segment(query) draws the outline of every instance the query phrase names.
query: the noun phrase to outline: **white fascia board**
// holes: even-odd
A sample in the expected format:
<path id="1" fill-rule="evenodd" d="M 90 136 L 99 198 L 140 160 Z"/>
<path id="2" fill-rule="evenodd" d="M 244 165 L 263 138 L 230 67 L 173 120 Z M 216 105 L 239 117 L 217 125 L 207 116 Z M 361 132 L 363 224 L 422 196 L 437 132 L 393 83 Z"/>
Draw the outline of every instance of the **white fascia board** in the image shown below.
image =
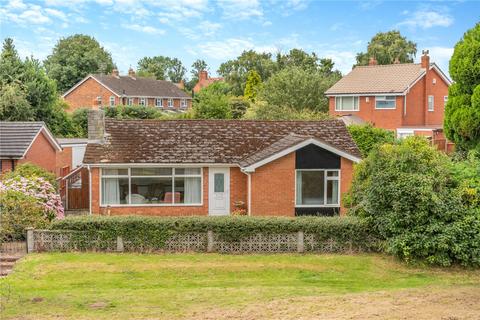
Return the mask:
<path id="1" fill-rule="evenodd" d="M 95 168 L 114 168 L 119 167 L 117 168 L 130 167 L 239 167 L 239 164 L 210 163 L 165 163 L 167 164 L 159 163 L 94 163 L 92 164 L 86 164 L 90 167 Z"/>
<path id="2" fill-rule="evenodd" d="M 312 138 L 313 139 L 308 139 L 298 144 L 283 150 L 273 155 L 255 163 L 249 166 L 242 168 L 242 172 L 254 172 L 256 168 L 260 167 L 266 164 L 282 157 L 288 154 L 304 147 L 308 145 L 312 144 L 350 160 L 358 164 L 362 159 L 357 157 L 336 148 Z"/>

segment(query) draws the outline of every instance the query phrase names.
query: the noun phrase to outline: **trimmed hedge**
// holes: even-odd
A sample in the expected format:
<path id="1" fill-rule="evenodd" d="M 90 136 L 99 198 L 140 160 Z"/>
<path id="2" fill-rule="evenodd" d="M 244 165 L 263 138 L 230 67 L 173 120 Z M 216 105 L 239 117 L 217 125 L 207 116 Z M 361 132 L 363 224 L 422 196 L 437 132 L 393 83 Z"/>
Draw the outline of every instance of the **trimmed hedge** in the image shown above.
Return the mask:
<path id="1" fill-rule="evenodd" d="M 54 221 L 49 228 L 56 230 L 68 230 L 81 231 L 95 235 L 102 234 L 102 238 L 109 239 L 114 239 L 119 236 L 134 242 L 136 246 L 143 247 L 164 248 L 166 239 L 174 234 L 191 233 L 204 233 L 210 230 L 217 234 L 219 239 L 230 242 L 234 242 L 258 233 L 267 234 L 294 233 L 302 230 L 307 234 L 313 234 L 317 241 L 333 241 L 339 245 L 348 245 L 355 249 L 362 251 L 377 250 L 378 240 L 371 236 L 367 225 L 356 217 L 315 217 L 283 218 L 237 217 L 148 217 L 138 216 L 108 217 L 102 216 L 83 216 Z"/>

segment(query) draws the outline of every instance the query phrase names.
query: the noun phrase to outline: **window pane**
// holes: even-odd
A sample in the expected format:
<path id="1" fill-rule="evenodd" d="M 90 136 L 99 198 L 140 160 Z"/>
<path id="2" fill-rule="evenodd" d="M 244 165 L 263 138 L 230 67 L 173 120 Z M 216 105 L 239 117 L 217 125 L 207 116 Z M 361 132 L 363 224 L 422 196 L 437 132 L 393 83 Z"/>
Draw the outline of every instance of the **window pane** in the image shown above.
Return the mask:
<path id="1" fill-rule="evenodd" d="M 112 175 L 116 176 L 121 175 L 128 175 L 128 169 L 102 169 L 102 174 L 105 175 Z"/>
<path id="2" fill-rule="evenodd" d="M 342 110 L 352 110 L 354 105 L 354 101 L 353 97 L 342 97 Z"/>
<path id="3" fill-rule="evenodd" d="M 175 168 L 175 175 L 200 175 L 201 171 L 200 172 L 200 168 Z"/>
<path id="4" fill-rule="evenodd" d="M 328 171 L 327 174 L 328 177 L 338 177 L 338 171 Z"/>
<path id="5" fill-rule="evenodd" d="M 128 204 L 128 178 L 102 178 L 102 204 L 108 205 L 119 204 Z"/>
<path id="6" fill-rule="evenodd" d="M 134 176 L 151 176 L 168 175 L 172 175 L 172 168 L 132 168 L 131 171 L 131 175 Z"/>
<path id="7" fill-rule="evenodd" d="M 175 203 L 196 204 L 201 203 L 201 177 L 175 177 Z"/>
<path id="8" fill-rule="evenodd" d="M 214 176 L 214 192 L 224 192 L 224 174 L 222 173 L 215 173 Z"/>
<path id="9" fill-rule="evenodd" d="M 172 187 L 172 178 L 166 177 L 162 178 L 131 178 L 131 204 L 153 204 L 172 203 L 173 198 Z"/>
<path id="10" fill-rule="evenodd" d="M 324 205 L 324 171 L 299 171 L 300 176 L 300 183 L 297 182 L 297 203 L 303 205 Z"/>
<path id="11" fill-rule="evenodd" d="M 338 180 L 328 180 L 327 183 L 327 204 L 337 204 L 339 203 L 338 194 Z"/>

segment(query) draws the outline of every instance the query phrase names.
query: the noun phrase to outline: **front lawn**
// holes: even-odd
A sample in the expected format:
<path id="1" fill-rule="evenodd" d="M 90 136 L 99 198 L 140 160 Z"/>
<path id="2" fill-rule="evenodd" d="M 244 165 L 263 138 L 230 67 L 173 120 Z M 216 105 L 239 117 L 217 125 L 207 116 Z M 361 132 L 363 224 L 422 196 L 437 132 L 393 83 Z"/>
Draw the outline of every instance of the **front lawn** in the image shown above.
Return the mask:
<path id="1" fill-rule="evenodd" d="M 0 280 L 2 319 L 118 319 L 161 318 L 167 319 L 187 317 L 207 318 L 212 313 L 212 319 L 221 317 L 221 310 L 227 310 L 234 315 L 253 306 L 287 301 L 278 304 L 285 308 L 290 302 L 294 305 L 301 299 L 321 299 L 326 301 L 332 297 L 365 294 L 375 294 L 381 291 L 400 292 L 404 289 L 420 290 L 426 292 L 438 290 L 475 289 L 480 286 L 480 272 L 476 271 L 434 269 L 419 267 L 409 267 L 390 258 L 377 255 L 229 255 L 207 254 L 175 254 L 153 255 L 86 253 L 52 253 L 28 255 L 15 266 L 14 273 Z M 319 304 L 311 301 L 310 307 Z"/>

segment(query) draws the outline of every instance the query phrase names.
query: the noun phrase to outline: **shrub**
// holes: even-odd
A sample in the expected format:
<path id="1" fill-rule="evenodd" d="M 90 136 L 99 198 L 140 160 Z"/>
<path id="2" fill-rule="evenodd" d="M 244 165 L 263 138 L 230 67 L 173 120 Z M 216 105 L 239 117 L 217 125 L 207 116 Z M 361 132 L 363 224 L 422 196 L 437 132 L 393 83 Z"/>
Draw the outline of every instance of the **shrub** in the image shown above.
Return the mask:
<path id="1" fill-rule="evenodd" d="M 193 108 L 195 117 L 201 119 L 232 119 L 232 113 L 230 105 L 230 99 L 231 97 L 230 92 L 231 88 L 227 83 L 218 81 L 199 91 L 195 96 L 193 100 Z"/>
<path id="2" fill-rule="evenodd" d="M 410 137 L 394 144 L 386 144 L 372 151 L 364 161 L 357 166 L 351 191 L 352 207 L 349 213 L 362 217 L 379 237 L 386 240 L 386 251 L 407 261 L 416 260 L 424 260 L 432 264 L 447 266 L 457 262 L 466 265 L 479 265 L 479 260 L 471 256 L 471 250 L 478 250 L 478 245 L 471 245 L 480 238 L 480 229 L 470 230 L 466 221 L 474 225 L 480 223 L 478 211 L 468 208 L 462 200 L 457 181 L 451 171 L 452 164 L 447 156 L 431 147 L 425 138 L 418 137 Z"/>
<path id="3" fill-rule="evenodd" d="M 348 126 L 348 130 L 361 152 L 364 157 L 368 155 L 370 151 L 382 144 L 389 143 L 393 143 L 395 140 L 395 136 L 393 131 L 373 127 L 373 126 L 369 124 L 367 125 L 352 125 Z"/>
<path id="4" fill-rule="evenodd" d="M 77 108 L 72 114 L 72 121 L 73 123 L 77 128 L 80 137 L 87 137 L 88 131 L 88 110 L 90 110 L 90 108 Z"/>
<path id="5" fill-rule="evenodd" d="M 105 113 L 105 117 L 120 119 L 160 119 L 164 116 L 162 112 L 156 108 L 151 107 L 147 106 L 133 105 L 118 105 L 113 107 L 105 107 L 104 109 Z"/>
<path id="6" fill-rule="evenodd" d="M 4 179 L 9 179 L 17 177 L 21 177 L 29 179 L 32 178 L 42 178 L 49 182 L 52 186 L 56 187 L 57 185 L 56 178 L 55 174 L 48 171 L 41 167 L 31 163 L 24 163 L 16 167 L 14 171 L 6 173 L 4 176 Z"/>
<path id="7" fill-rule="evenodd" d="M 370 234 L 367 224 L 354 217 L 305 217 L 293 219 L 287 218 L 229 217 L 150 217 L 134 216 L 120 217 L 89 216 L 85 217 L 74 217 L 51 222 L 51 229 L 84 231 L 93 234 L 100 232 L 109 239 L 114 239 L 119 235 L 141 247 L 164 248 L 166 239 L 171 235 L 178 233 L 190 233 L 212 231 L 216 233 L 222 240 L 234 242 L 257 233 L 272 234 L 287 233 L 301 231 L 312 234 L 319 241 L 333 240 L 339 245 L 351 244 L 353 248 L 361 250 L 374 250 L 377 242 Z"/>

